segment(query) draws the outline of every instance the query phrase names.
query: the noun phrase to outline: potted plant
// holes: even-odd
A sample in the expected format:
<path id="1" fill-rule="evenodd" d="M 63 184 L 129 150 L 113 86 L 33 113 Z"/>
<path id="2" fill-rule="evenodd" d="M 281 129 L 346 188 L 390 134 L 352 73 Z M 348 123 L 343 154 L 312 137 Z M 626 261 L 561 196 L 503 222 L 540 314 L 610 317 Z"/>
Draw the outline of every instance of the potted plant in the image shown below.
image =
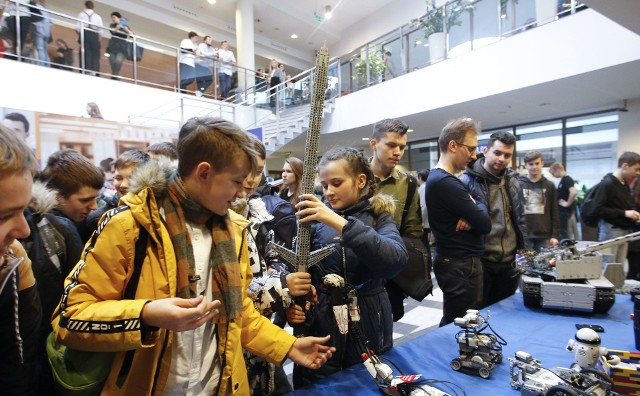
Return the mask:
<path id="1" fill-rule="evenodd" d="M 358 85 L 365 85 L 379 82 L 383 74 L 385 68 L 383 59 L 380 55 L 381 51 L 370 48 L 368 60 L 369 66 L 369 79 L 367 82 L 367 60 L 362 57 L 355 66 L 355 77 L 365 82 Z"/>
<path id="2" fill-rule="evenodd" d="M 422 30 L 425 38 L 429 41 L 430 53 L 431 62 L 444 57 L 445 43 L 446 34 L 454 26 L 459 26 L 462 24 L 460 17 L 463 12 L 472 10 L 474 6 L 467 4 L 467 0 L 455 0 L 448 3 L 444 6 L 438 7 L 435 4 L 435 0 L 425 0 L 427 10 L 424 16 L 412 20 L 411 23 Z"/>

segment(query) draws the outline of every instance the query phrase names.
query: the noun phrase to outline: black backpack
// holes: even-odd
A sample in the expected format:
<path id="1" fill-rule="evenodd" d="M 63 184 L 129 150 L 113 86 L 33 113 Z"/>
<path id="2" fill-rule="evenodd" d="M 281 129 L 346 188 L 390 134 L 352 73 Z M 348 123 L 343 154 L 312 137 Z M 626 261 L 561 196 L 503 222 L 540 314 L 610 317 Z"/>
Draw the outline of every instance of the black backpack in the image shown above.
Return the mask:
<path id="1" fill-rule="evenodd" d="M 587 192 L 585 197 L 581 205 L 580 219 L 583 224 L 592 227 L 597 227 L 600 217 L 596 209 L 596 200 L 595 200 L 598 190 L 601 186 L 601 181 L 595 185 Z"/>

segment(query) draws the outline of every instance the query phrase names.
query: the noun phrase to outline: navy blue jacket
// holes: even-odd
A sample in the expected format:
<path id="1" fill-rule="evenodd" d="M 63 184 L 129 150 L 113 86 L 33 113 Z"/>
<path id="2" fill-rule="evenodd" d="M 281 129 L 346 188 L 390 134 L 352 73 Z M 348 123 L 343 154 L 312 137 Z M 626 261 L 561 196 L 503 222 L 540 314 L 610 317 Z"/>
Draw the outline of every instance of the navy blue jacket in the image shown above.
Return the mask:
<path id="1" fill-rule="evenodd" d="M 371 347 L 378 353 L 383 353 L 392 347 L 393 323 L 390 302 L 384 286 L 385 280 L 395 277 L 404 267 L 408 259 L 408 253 L 392 216 L 393 206 L 389 197 L 377 194 L 372 200 L 372 204 L 365 200 L 340 213 L 348 220 L 341 237 L 335 230 L 321 223 L 315 225 L 311 250 L 335 243 L 337 250 L 309 270 L 312 275 L 312 283 L 318 291 L 319 304 L 315 305 L 307 318 L 307 334 L 313 336 L 332 336 L 327 345 L 336 346 L 336 351 L 328 362 L 318 370 L 312 370 L 297 366 L 294 370 L 294 383 L 297 387 L 312 383 L 344 368 L 361 362 L 352 331 L 345 335 L 339 332 L 330 297 L 322 279 L 326 274 L 337 274 L 346 278 L 346 282 L 356 287 L 358 306 L 360 310 L 360 324 L 365 336 L 371 343 Z M 346 253 L 346 269 L 343 263 L 343 258 Z"/>

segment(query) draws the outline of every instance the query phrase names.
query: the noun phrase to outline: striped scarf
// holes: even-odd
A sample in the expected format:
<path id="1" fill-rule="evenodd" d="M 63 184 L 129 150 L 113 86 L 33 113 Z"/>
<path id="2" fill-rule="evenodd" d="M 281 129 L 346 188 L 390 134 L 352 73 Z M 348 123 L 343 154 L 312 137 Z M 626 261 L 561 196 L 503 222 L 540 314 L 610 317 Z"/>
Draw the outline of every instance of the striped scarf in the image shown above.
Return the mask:
<path id="1" fill-rule="evenodd" d="M 222 304 L 218 309 L 220 314 L 216 322 L 221 323 L 234 322 L 240 315 L 242 311 L 242 284 L 232 224 L 228 214 L 223 217 L 218 216 L 204 208 L 187 196 L 182 180 L 179 175 L 174 175 L 169 183 L 167 196 L 163 199 L 162 204 L 165 214 L 166 225 L 174 248 L 177 262 L 178 285 L 177 296 L 183 298 L 193 298 L 197 296 L 197 279 L 195 275 L 195 262 L 191 240 L 186 229 L 186 223 L 204 224 L 208 222 L 212 232 L 213 241 L 210 266 L 212 271 L 212 277 L 210 285 L 205 286 L 211 288 L 213 300 L 220 300 Z"/>

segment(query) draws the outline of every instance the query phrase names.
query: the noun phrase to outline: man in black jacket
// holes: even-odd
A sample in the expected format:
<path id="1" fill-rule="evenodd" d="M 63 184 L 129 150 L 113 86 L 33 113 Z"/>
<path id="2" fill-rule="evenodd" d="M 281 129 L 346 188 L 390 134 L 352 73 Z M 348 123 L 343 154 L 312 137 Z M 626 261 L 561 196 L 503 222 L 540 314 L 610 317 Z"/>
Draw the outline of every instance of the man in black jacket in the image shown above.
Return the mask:
<path id="1" fill-rule="evenodd" d="M 594 198 L 596 212 L 600 218 L 598 226 L 598 240 L 603 241 L 628 234 L 632 226 L 640 221 L 640 213 L 633 209 L 634 205 L 632 200 L 628 182 L 640 174 L 640 154 L 633 152 L 625 152 L 619 157 L 617 170 L 604 176 Z M 628 247 L 626 243 L 612 248 L 613 262 L 618 263 L 625 263 Z"/>
<path id="2" fill-rule="evenodd" d="M 515 269 L 515 254 L 518 249 L 523 249 L 528 232 L 524 212 L 523 199 L 517 172 L 510 168 L 511 162 L 515 148 L 515 135 L 501 131 L 491 134 L 487 147 L 483 149 L 484 156 L 470 165 L 460 179 L 476 201 L 481 202 L 488 207 L 491 220 L 491 232 L 485 236 L 484 253 L 482 257 L 484 306 L 490 305 L 514 294 L 518 286 L 520 277 Z"/>
<path id="3" fill-rule="evenodd" d="M 559 232 L 560 224 L 556 196 L 556 189 L 554 184 L 542 175 L 542 170 L 544 166 L 544 162 L 541 153 L 537 151 L 530 151 L 525 154 L 524 161 L 528 175 L 519 177 L 525 204 L 525 212 L 528 229 L 528 241 L 534 249 L 538 250 L 558 244 Z"/>

